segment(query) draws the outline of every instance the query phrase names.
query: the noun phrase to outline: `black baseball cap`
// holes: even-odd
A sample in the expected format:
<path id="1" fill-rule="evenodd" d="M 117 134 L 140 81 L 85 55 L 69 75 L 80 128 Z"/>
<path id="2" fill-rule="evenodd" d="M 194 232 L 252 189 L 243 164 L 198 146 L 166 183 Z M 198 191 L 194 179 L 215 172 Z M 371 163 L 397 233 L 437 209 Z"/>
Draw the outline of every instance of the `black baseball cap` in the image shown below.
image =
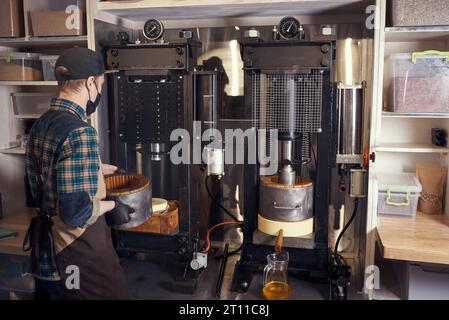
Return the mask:
<path id="1" fill-rule="evenodd" d="M 96 52 L 86 48 L 74 47 L 64 52 L 57 60 L 55 66 L 55 70 L 61 66 L 65 67 L 69 72 L 66 74 L 55 73 L 56 80 L 60 81 L 75 80 L 86 79 L 91 76 L 97 76 L 103 74 L 105 71 L 103 60 L 101 55 Z"/>

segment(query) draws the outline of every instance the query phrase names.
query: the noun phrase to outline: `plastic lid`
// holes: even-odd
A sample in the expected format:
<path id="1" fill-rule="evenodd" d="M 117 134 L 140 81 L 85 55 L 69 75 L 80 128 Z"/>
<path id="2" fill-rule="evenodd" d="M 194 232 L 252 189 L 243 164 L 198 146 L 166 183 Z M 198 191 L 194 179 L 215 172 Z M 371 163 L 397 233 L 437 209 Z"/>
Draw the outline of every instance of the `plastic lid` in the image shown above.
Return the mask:
<path id="1" fill-rule="evenodd" d="M 411 62 L 412 57 L 412 53 L 393 53 L 395 54 L 390 54 L 388 57 L 388 59 L 401 60 L 410 60 Z"/>
<path id="2" fill-rule="evenodd" d="M 422 191 L 422 187 L 416 176 L 412 173 L 391 174 L 385 173 L 387 174 L 378 174 L 377 176 L 378 184 L 378 188 L 379 192 L 388 192 L 386 191 L 395 192 L 402 192 L 419 193 Z"/>
<path id="3" fill-rule="evenodd" d="M 413 61 L 415 54 L 417 58 L 417 60 L 443 60 L 443 58 L 447 58 L 447 53 L 445 52 L 441 52 L 433 50 L 429 50 L 424 52 L 406 53 L 394 53 L 389 55 L 387 59 L 396 60 L 408 60 L 411 62 L 415 62 Z"/>

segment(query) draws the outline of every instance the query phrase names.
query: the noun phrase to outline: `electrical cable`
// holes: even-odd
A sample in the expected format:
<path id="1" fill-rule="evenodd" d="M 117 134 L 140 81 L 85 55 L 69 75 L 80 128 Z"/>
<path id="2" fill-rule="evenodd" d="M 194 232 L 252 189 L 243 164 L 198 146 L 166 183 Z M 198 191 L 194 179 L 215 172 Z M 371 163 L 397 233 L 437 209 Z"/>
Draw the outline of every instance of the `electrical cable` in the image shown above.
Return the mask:
<path id="1" fill-rule="evenodd" d="M 317 170 L 317 159 L 314 146 L 313 145 L 311 139 L 310 141 L 310 145 L 312 152 L 314 162 L 316 170 Z"/>
<path id="2" fill-rule="evenodd" d="M 236 225 L 240 226 L 244 223 L 243 222 L 235 221 L 227 221 L 215 225 L 208 230 L 206 236 L 206 248 L 202 251 L 205 253 L 209 252 L 211 248 L 211 244 L 210 237 L 211 232 L 220 227 L 228 225 Z"/>
<path id="3" fill-rule="evenodd" d="M 352 215 L 348 222 L 343 229 L 339 235 L 336 242 L 334 251 L 334 255 L 337 256 L 338 256 L 338 248 L 341 240 L 346 231 L 347 231 L 353 222 L 357 213 L 358 207 L 358 201 L 360 201 L 356 198 L 354 201 L 354 207 Z"/>
<path id="4" fill-rule="evenodd" d="M 208 184 L 208 180 L 210 176 L 207 176 L 205 180 L 205 184 L 206 190 L 209 196 L 215 204 L 221 208 L 230 218 L 236 222 L 240 223 L 243 221 L 240 221 L 227 209 L 217 200 L 215 198 L 212 194 L 209 188 Z"/>

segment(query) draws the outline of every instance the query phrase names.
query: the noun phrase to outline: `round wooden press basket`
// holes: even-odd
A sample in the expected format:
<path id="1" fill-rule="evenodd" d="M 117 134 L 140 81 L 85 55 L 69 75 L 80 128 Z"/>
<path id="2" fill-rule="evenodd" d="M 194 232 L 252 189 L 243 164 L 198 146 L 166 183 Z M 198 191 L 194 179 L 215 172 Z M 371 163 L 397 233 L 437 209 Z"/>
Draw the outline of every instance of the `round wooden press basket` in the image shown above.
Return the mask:
<path id="1" fill-rule="evenodd" d="M 127 195 L 138 192 L 150 187 L 150 183 L 149 179 L 142 175 L 136 174 L 117 174 L 106 177 L 105 180 L 107 194 L 111 196 L 120 196 Z"/>
<path id="2" fill-rule="evenodd" d="M 131 220 L 127 223 L 120 226 L 114 226 L 114 228 L 125 229 L 135 227 L 141 225 L 151 217 L 152 213 L 152 193 L 150 180 L 144 176 L 139 174 L 116 174 L 105 177 L 106 188 L 108 197 L 118 200 L 134 209 L 134 213 L 131 214 Z"/>

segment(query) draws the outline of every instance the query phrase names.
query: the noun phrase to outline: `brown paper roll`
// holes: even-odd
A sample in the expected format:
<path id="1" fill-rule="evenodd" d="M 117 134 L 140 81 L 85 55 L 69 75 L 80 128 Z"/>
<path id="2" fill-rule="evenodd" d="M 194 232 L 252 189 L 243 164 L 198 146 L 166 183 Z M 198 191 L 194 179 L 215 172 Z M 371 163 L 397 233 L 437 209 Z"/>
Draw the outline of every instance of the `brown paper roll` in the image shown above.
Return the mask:
<path id="1" fill-rule="evenodd" d="M 443 214 L 443 193 L 447 175 L 447 168 L 448 167 L 429 163 L 420 163 L 416 165 L 416 175 L 422 186 L 422 190 L 418 205 L 418 211 L 427 214 Z"/>

